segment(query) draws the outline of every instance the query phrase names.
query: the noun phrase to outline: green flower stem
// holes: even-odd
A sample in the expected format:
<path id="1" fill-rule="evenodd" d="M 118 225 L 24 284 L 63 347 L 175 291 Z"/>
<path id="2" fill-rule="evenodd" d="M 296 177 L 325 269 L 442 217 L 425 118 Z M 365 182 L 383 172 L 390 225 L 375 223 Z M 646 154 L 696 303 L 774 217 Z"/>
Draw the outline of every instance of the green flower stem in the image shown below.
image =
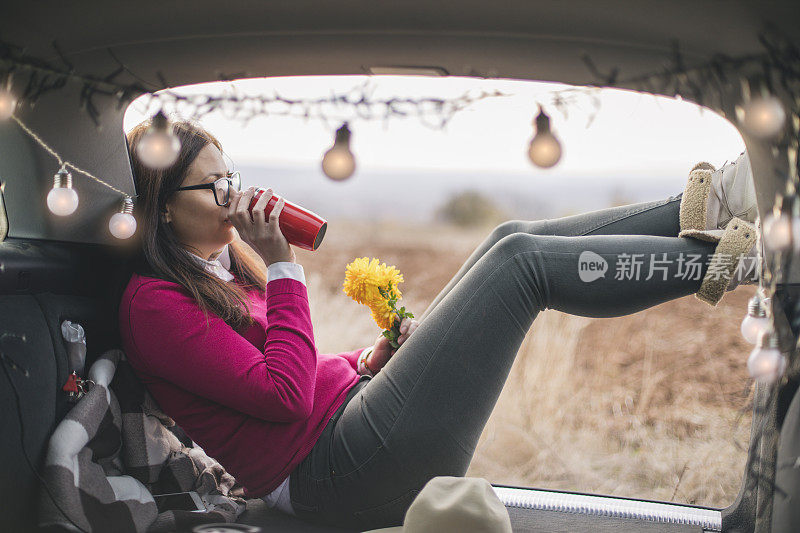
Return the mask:
<path id="1" fill-rule="evenodd" d="M 398 310 L 395 305 L 397 301 L 397 296 L 390 283 L 387 289 L 379 287 L 380 294 L 387 299 L 387 304 L 394 313 L 396 317 L 390 329 L 383 330 L 382 335 L 388 339 L 391 346 L 396 349 L 400 346 L 397 341 L 397 340 L 401 334 L 399 329 L 403 319 L 406 317 L 412 318 L 415 316 L 411 313 L 406 311 L 404 306 Z"/>

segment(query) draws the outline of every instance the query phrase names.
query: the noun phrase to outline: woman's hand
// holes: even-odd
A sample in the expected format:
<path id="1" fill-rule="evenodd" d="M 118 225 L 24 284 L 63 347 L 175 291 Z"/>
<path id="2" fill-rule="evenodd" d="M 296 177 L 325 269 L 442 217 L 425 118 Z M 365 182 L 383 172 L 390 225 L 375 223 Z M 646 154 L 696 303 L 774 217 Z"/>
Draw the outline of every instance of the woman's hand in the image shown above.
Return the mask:
<path id="1" fill-rule="evenodd" d="M 272 196 L 272 189 L 268 188 L 260 197 L 253 208 L 251 217 L 248 207 L 254 194 L 254 188 L 250 187 L 243 192 L 232 190 L 228 213 L 228 218 L 237 230 L 242 240 L 250 246 L 264 261 L 267 267 L 276 262 L 296 262 L 295 254 L 279 227 L 278 218 L 285 203 L 283 197 L 274 205 L 267 222 L 264 212 L 267 203 Z"/>
<path id="2" fill-rule="evenodd" d="M 397 350 L 390 345 L 388 339 L 381 334 L 377 339 L 374 345 L 373 350 L 367 358 L 366 363 L 369 368 L 374 374 L 378 373 L 394 354 Z M 397 338 L 397 342 L 400 346 L 406 341 L 419 325 L 418 320 L 405 317 L 400 324 L 400 329 L 401 335 Z"/>

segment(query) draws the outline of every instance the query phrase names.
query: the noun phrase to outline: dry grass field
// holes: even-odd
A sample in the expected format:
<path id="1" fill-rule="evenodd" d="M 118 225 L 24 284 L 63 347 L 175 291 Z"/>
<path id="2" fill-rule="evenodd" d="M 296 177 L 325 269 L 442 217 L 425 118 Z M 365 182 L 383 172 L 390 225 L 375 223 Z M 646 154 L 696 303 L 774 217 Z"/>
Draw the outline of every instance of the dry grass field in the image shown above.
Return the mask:
<path id="1" fill-rule="evenodd" d="M 689 295 L 631 315 L 614 318 L 585 318 L 548 310 L 539 314 L 520 349 L 507 383 L 485 428 L 467 475 L 483 477 L 495 483 L 678 502 L 721 508 L 729 505 L 736 497 L 742 481 L 751 420 L 752 390 L 745 363 L 750 347 L 739 334 L 739 325 L 755 288 L 747 285 L 727 294 L 716 309 Z M 296 249 L 297 260 L 306 270 L 317 346 L 321 352 L 338 352 L 372 344 L 380 332 L 366 308 L 355 303 L 342 292 L 345 265 L 357 257 L 375 257 L 398 268 L 404 276 L 402 305 L 419 316 L 492 228 L 467 231 L 444 226 L 417 226 L 386 223 L 367 225 L 362 222 L 331 221 L 324 242 L 315 253 Z"/>

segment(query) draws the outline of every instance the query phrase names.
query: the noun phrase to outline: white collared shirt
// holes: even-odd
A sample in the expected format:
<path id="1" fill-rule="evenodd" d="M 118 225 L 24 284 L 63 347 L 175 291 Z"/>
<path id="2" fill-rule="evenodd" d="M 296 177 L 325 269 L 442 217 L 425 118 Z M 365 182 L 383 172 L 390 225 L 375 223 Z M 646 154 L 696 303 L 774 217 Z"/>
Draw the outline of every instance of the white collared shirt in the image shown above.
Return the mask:
<path id="1" fill-rule="evenodd" d="M 306 281 L 302 265 L 291 262 L 276 262 L 269 265 L 267 269 L 267 283 L 275 279 L 288 278 L 294 279 L 306 285 Z M 210 261 L 200 257 L 195 254 L 190 252 L 195 259 L 204 266 L 206 270 L 224 281 L 231 281 L 235 277 L 229 272 L 230 264 L 230 258 L 228 252 L 228 245 L 226 245 L 221 254 L 215 260 Z"/>

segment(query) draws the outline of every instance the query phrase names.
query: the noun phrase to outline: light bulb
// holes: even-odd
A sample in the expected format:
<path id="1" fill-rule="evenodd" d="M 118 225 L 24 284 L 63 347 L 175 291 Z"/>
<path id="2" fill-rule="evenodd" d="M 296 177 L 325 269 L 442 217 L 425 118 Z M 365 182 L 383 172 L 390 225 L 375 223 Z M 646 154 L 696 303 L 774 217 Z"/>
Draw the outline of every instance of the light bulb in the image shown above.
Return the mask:
<path id="1" fill-rule="evenodd" d="M 771 322 L 765 317 L 755 317 L 747 315 L 741 324 L 741 332 L 746 341 L 751 344 L 756 344 L 759 335 Z"/>
<path id="2" fill-rule="evenodd" d="M 763 225 L 763 236 L 765 244 L 771 249 L 775 251 L 787 251 L 792 245 L 792 221 L 790 217 L 787 213 L 779 212 L 777 214 L 773 211 L 766 216 Z"/>
<path id="3" fill-rule="evenodd" d="M 322 170 L 329 178 L 339 181 L 347 179 L 354 173 L 355 167 L 355 159 L 349 147 L 350 135 L 350 130 L 345 122 L 336 132 L 335 140 L 333 145 L 324 155 L 322 162 Z"/>
<path id="4" fill-rule="evenodd" d="M 740 329 L 743 336 L 749 344 L 756 344 L 760 334 L 768 328 L 770 324 L 770 320 L 766 316 L 766 311 L 758 295 L 752 297 L 748 303 L 748 313 L 741 323 Z"/>
<path id="5" fill-rule="evenodd" d="M 17 99 L 9 89 L 0 89 L 0 120 L 8 120 L 13 114 L 17 104 Z"/>
<path id="6" fill-rule="evenodd" d="M 177 159 L 180 152 L 181 144 L 179 139 L 171 130 L 169 122 L 163 111 L 159 111 L 152 119 L 152 123 L 139 142 L 137 146 L 137 153 L 142 163 L 151 168 L 158 169 L 166 168 L 172 165 Z"/>
<path id="7" fill-rule="evenodd" d="M 559 142 L 551 133 L 545 134 L 537 134 L 531 141 L 529 149 L 529 156 L 532 162 L 536 165 L 543 168 L 548 168 L 553 166 L 560 160 L 561 154 L 561 147 Z"/>
<path id="8" fill-rule="evenodd" d="M 557 164 L 561 157 L 562 153 L 561 145 L 559 141 L 551 132 L 549 115 L 545 114 L 540 105 L 538 114 L 534 121 L 535 127 L 535 134 L 530 143 L 528 151 L 528 155 L 531 161 L 537 166 L 543 168 L 549 168 Z"/>
<path id="9" fill-rule="evenodd" d="M 761 333 L 756 346 L 751 352 L 747 362 L 748 370 L 751 376 L 758 381 L 767 384 L 773 383 L 783 375 L 787 364 L 786 359 L 779 349 L 776 335 L 772 329 L 768 329 Z"/>
<path id="10" fill-rule="evenodd" d="M 137 225 L 136 220 L 131 213 L 133 209 L 133 202 L 131 198 L 126 196 L 123 201 L 119 212 L 115 213 L 109 220 L 109 230 L 113 236 L 119 239 L 126 239 L 132 236 L 135 232 Z"/>
<path id="11" fill-rule="evenodd" d="M 741 107 L 740 120 L 744 128 L 751 134 L 761 138 L 768 138 L 773 137 L 781 131 L 785 123 L 786 115 L 784 108 L 779 99 L 771 95 L 757 97 L 750 100 Z"/>
<path id="12" fill-rule="evenodd" d="M 49 210 L 54 214 L 60 216 L 66 216 L 72 214 L 77 208 L 79 201 L 77 193 L 72 187 L 72 176 L 64 164 L 54 176 L 54 186 L 49 192 L 46 200 Z"/>

